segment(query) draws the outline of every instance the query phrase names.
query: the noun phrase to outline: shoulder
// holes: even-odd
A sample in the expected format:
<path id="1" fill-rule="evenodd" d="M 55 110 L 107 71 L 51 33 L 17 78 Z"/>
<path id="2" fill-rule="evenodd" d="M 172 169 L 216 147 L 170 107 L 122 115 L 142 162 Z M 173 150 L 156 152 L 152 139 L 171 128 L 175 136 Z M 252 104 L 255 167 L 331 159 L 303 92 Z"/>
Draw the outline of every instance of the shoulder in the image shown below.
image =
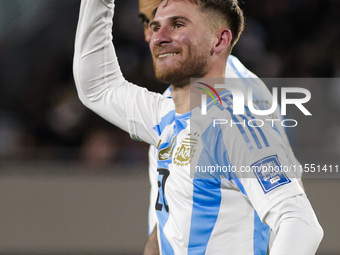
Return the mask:
<path id="1" fill-rule="evenodd" d="M 226 68 L 226 73 L 225 71 L 226 77 L 227 78 L 258 78 L 257 76 L 244 66 L 244 64 L 236 57 L 232 55 L 231 54 L 228 58 Z"/>
<path id="2" fill-rule="evenodd" d="M 170 98 L 171 97 L 172 87 L 173 86 L 169 86 L 163 93 L 163 96 L 166 97 Z"/>

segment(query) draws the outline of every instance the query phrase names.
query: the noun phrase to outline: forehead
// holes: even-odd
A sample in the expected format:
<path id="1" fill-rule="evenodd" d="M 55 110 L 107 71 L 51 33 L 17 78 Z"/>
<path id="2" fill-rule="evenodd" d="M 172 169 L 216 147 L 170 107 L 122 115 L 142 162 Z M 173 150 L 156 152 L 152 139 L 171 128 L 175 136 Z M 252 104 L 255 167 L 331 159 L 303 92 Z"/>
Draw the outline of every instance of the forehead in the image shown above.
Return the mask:
<path id="1" fill-rule="evenodd" d="M 160 3 L 160 4 L 155 15 L 155 20 L 161 20 L 174 17 L 175 16 L 179 16 L 186 17 L 193 21 L 194 22 L 202 17 L 199 6 L 187 0 L 165 0 Z"/>
<path id="2" fill-rule="evenodd" d="M 139 0 L 139 12 L 140 14 L 144 14 L 149 20 L 152 20 L 154 17 L 154 13 L 155 9 L 159 6 L 160 2 L 160 0 Z"/>

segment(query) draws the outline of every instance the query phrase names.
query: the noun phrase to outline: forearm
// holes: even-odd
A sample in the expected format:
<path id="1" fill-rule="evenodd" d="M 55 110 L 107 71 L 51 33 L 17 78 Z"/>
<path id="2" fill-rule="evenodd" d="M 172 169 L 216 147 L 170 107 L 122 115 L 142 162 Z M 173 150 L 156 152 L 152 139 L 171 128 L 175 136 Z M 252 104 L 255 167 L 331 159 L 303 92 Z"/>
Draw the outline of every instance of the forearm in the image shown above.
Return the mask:
<path id="1" fill-rule="evenodd" d="M 274 207 L 265 219 L 266 223 L 272 227 L 276 233 L 276 237 L 269 255 L 310 255 L 315 254 L 323 236 L 323 231 L 317 220 L 308 200 L 305 196 L 298 196 L 287 200 L 280 203 Z"/>
<path id="2" fill-rule="evenodd" d="M 84 105 L 111 123 L 130 133 L 132 138 L 139 139 L 151 144 L 156 144 L 158 138 L 152 128 L 157 123 L 158 119 L 157 112 L 150 110 L 157 109 L 159 101 L 161 100 L 160 95 L 153 94 L 149 92 L 144 88 L 135 85 L 126 81 L 121 72 L 112 40 L 112 30 L 114 10 L 114 1 L 102 0 L 82 0 L 81 5 L 75 43 L 74 63 L 73 67 L 75 82 L 79 97 Z"/>
<path id="3" fill-rule="evenodd" d="M 101 0 L 82 0 L 80 10 L 78 23 L 75 42 L 74 59 L 73 69 L 76 86 L 80 98 L 86 105 L 87 101 L 96 102 L 101 95 L 100 92 L 105 90 L 107 88 L 111 81 L 116 84 L 123 82 L 124 79 L 120 71 L 117 59 L 112 42 L 112 22 L 114 5 L 113 3 L 109 4 Z M 111 65 L 107 63 L 111 61 Z M 108 76 L 110 80 L 107 80 Z"/>
<path id="4" fill-rule="evenodd" d="M 75 82 L 79 97 L 83 104 L 107 120 L 120 127 L 127 130 L 126 112 L 123 93 L 119 93 L 120 87 L 124 87 L 126 82 L 120 70 L 113 44 L 112 43 L 112 22 L 114 5 L 113 1 L 95 0 L 82 0 L 81 5 L 75 43 L 74 63 L 73 67 Z"/>

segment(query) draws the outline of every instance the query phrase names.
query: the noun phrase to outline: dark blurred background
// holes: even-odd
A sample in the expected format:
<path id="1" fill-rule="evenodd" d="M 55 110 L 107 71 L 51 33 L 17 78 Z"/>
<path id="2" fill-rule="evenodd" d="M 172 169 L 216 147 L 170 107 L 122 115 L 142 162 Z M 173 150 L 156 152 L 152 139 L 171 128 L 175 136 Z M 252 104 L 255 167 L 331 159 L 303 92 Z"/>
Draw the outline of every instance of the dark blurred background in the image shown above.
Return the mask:
<path id="1" fill-rule="evenodd" d="M 146 238 L 146 211 L 148 200 L 147 161 L 147 144 L 132 141 L 128 135 L 100 118 L 83 106 L 77 96 L 72 73 L 73 48 L 80 0 L 0 0 L 0 168 L 2 176 L 2 189 L 10 206 L 3 208 L 8 214 L 7 221 L 0 224 L 7 227 L 0 235 L 6 244 L 0 247 L 0 254 L 26 254 L 39 252 L 43 254 L 100 253 L 115 254 L 138 254 Z M 246 17 L 246 30 L 233 52 L 249 69 L 261 77 L 313 77 L 334 78 L 340 76 L 340 0 L 244 0 L 242 4 Z M 105 237 L 96 242 L 92 235 L 74 242 L 70 241 L 82 228 L 74 227 L 74 234 L 67 238 L 64 233 L 49 228 L 36 218 L 30 218 L 32 226 L 26 220 L 25 210 L 33 214 L 46 206 L 45 200 L 37 201 L 43 192 L 62 192 L 69 188 L 69 195 L 79 202 L 74 192 L 88 191 L 89 177 L 97 181 L 98 186 L 92 187 L 100 197 L 107 192 L 112 192 L 105 201 L 114 214 L 120 206 L 121 200 L 108 202 L 130 192 L 139 194 L 138 201 L 141 213 L 133 214 L 125 221 L 118 220 L 122 213 L 118 213 L 116 221 L 111 222 L 112 227 L 122 231 L 132 218 L 139 218 L 135 222 L 136 230 L 130 238 L 119 239 L 118 231 L 107 230 Z M 126 79 L 160 93 L 167 87 L 155 80 L 148 47 L 143 38 L 143 29 L 138 18 L 138 0 L 133 0 L 117 1 L 114 28 L 114 41 L 121 68 Z M 340 153 L 340 86 L 332 86 L 315 88 L 312 95 L 322 107 L 333 114 L 323 116 L 321 125 L 305 126 L 288 131 L 295 152 L 303 164 L 316 157 L 330 164 L 339 163 Z M 319 196 L 339 195 L 338 180 L 306 180 L 306 188 L 315 198 L 320 215 L 326 219 L 332 217 L 338 222 L 335 212 L 330 216 L 329 212 L 336 209 L 324 208 L 328 206 L 339 206 L 339 200 L 320 205 Z M 330 221 L 323 224 L 330 227 L 331 238 L 322 247 L 320 254 L 340 254 L 339 244 L 333 242 L 340 234 Z M 27 200 L 36 205 L 28 208 L 18 201 L 27 201 L 23 195 L 30 191 L 30 187 L 38 188 L 36 195 Z M 76 177 L 73 181 L 61 179 L 62 185 L 52 186 L 55 180 L 45 176 L 55 176 L 59 178 Z M 118 187 L 122 183 L 128 183 L 120 189 L 105 189 L 99 184 L 112 179 L 111 188 Z M 59 226 L 63 220 L 51 216 L 42 222 L 53 222 Z M 42 229 L 50 234 L 50 239 L 40 242 L 31 236 L 47 238 Z M 51 209 L 52 214 L 70 216 L 70 211 L 57 212 Z M 18 226 L 14 211 L 22 220 L 22 225 Z M 130 210 L 132 202 L 121 210 Z M 79 207 L 72 207 L 76 215 Z M 84 199 L 84 210 L 89 210 Z M 51 208 L 57 207 L 56 203 L 50 203 Z M 68 218 L 71 225 L 75 218 Z M 60 194 L 61 204 L 65 197 Z M 94 231 L 92 227 L 83 231 Z M 141 179 L 136 184 L 134 178 Z M 323 182 L 325 186 L 316 186 Z M 84 217 L 84 226 L 88 218 Z M 129 187 L 131 181 L 134 188 Z M 103 227 L 108 224 L 101 222 Z M 127 194 L 127 200 L 132 198 Z M 132 232 L 126 230 L 126 235 Z M 12 238 L 7 237 L 12 232 Z"/>
<path id="2" fill-rule="evenodd" d="M 0 0 L 0 160 L 78 160 L 85 164 L 91 164 L 91 160 L 98 160 L 104 164 L 118 161 L 145 160 L 146 147 L 143 143 L 131 142 L 127 135 L 83 107 L 77 97 L 72 74 L 73 46 L 79 8 L 79 0 Z M 335 0 L 280 0 L 276 1 L 264 0 L 255 0 L 242 3 L 246 16 L 246 29 L 233 53 L 251 70 L 261 77 L 340 77 L 340 2 Z M 137 0 L 125 0 L 117 4 L 116 21 L 114 27 L 115 35 L 114 40 L 122 71 L 128 80 L 144 86 L 153 91 L 161 92 L 167 87 L 155 80 L 148 47 L 143 38 L 142 26 L 137 18 L 138 12 Z M 340 93 L 338 88 L 328 94 L 330 100 L 334 97 L 334 107 L 339 108 L 338 97 Z M 304 144 L 295 143 L 298 148 Z M 94 149 L 100 145 L 101 150 Z"/>

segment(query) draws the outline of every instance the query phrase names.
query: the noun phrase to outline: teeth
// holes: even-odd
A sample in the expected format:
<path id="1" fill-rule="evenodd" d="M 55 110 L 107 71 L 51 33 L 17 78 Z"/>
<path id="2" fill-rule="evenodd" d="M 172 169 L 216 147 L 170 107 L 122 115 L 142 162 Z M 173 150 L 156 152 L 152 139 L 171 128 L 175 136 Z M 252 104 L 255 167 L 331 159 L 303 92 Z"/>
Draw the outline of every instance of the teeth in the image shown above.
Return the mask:
<path id="1" fill-rule="evenodd" d="M 179 53 L 166 53 L 168 54 L 164 54 L 157 56 L 160 58 L 164 58 L 164 57 L 177 55 Z"/>

